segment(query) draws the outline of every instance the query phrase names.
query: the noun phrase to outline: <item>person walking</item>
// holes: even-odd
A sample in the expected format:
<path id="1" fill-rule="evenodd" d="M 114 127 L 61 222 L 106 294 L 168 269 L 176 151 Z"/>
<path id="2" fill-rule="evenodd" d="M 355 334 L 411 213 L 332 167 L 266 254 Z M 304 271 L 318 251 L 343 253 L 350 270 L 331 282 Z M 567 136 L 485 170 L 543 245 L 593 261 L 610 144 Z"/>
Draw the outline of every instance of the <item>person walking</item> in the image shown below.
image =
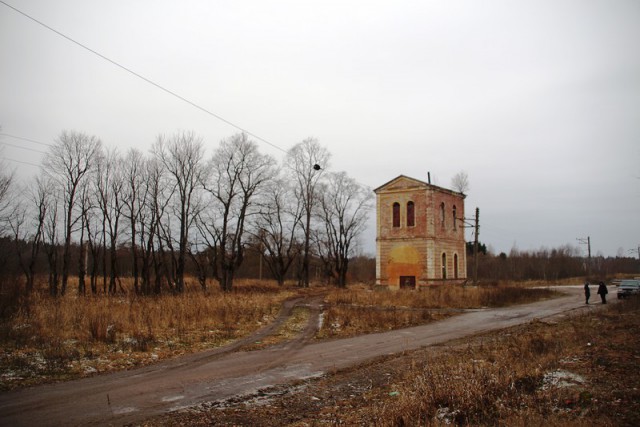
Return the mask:
<path id="1" fill-rule="evenodd" d="M 605 285 L 603 281 L 599 282 L 599 285 L 597 293 L 600 295 L 602 302 L 602 304 L 606 304 L 606 296 L 608 292 L 606 285 Z"/>
<path id="2" fill-rule="evenodd" d="M 584 285 L 585 302 L 587 304 L 589 304 L 590 294 L 589 282 L 587 280 Z"/>

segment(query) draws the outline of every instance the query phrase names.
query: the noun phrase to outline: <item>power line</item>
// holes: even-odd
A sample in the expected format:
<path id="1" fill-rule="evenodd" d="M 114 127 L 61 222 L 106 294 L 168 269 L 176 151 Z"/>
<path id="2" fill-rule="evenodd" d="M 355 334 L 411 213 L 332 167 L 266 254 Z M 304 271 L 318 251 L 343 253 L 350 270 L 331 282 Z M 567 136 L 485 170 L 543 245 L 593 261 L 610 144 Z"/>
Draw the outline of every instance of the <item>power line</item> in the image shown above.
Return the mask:
<path id="1" fill-rule="evenodd" d="M 144 81 L 192 106 L 209 115 L 257 139 L 287 154 L 286 150 L 271 142 L 257 135 L 210 111 L 190 100 L 168 89 L 146 77 L 128 68 L 68 36 L 9 4 L 2 0 L 0 2 L 9 8 L 38 24 L 62 37 L 108 62 Z"/>
<path id="2" fill-rule="evenodd" d="M 47 154 L 46 152 L 39 150 L 34 149 L 27 147 L 9 143 L 0 141 L 0 144 L 7 146 L 13 147 L 17 148 L 31 151 L 43 154 Z"/>
<path id="3" fill-rule="evenodd" d="M 4 136 L 17 139 L 26 141 L 45 146 L 53 147 L 53 144 L 50 144 L 41 142 L 31 139 L 14 135 L 9 134 L 5 133 L 0 133 L 0 136 Z"/>
<path id="4" fill-rule="evenodd" d="M 3 160 L 5 160 L 23 164 L 38 167 L 42 166 L 32 163 L 14 159 L 5 157 L 2 157 Z"/>

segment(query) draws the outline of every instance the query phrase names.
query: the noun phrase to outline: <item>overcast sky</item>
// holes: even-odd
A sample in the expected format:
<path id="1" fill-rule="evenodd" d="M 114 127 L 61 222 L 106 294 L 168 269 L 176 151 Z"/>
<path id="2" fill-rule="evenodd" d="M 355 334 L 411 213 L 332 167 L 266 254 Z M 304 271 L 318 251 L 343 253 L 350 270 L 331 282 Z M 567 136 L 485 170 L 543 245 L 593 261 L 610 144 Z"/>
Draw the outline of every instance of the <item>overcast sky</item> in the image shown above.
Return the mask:
<path id="1" fill-rule="evenodd" d="M 433 183 L 448 188 L 455 173 L 466 170 L 471 183 L 465 205 L 467 218 L 480 208 L 480 240 L 497 252 L 557 247 L 568 244 L 587 250 L 575 239 L 590 236 L 593 254 L 626 255 L 640 244 L 640 2 L 636 0 L 426 1 L 173 1 L 2 0 L 71 38 L 277 146 L 258 141 L 262 150 L 281 160 L 286 149 L 308 137 L 314 137 L 333 154 L 329 170 L 343 171 L 373 189 L 402 174 L 426 181 L 430 171 Z M 189 129 L 201 136 L 210 150 L 238 130 L 143 81 L 65 39 L 0 3 L 0 132 L 50 144 L 64 128 L 98 136 L 109 147 L 149 149 L 158 135 Z M 44 146 L 0 134 L 0 155 L 24 178 L 36 175 Z M 365 251 L 375 253 L 373 226 L 362 241 Z"/>

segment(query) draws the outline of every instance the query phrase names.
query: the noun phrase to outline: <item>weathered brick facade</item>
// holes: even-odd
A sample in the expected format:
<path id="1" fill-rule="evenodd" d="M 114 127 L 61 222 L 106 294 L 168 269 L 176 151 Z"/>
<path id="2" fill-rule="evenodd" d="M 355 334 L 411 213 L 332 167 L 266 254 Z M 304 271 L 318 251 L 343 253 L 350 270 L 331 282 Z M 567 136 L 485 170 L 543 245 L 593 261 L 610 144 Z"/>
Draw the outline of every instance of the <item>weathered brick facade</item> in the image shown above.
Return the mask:
<path id="1" fill-rule="evenodd" d="M 401 175 L 376 189 L 377 233 L 376 284 L 397 288 L 407 286 L 412 287 L 446 283 L 460 283 L 466 279 L 466 255 L 463 222 L 459 219 L 464 218 L 464 194 L 443 188 Z"/>

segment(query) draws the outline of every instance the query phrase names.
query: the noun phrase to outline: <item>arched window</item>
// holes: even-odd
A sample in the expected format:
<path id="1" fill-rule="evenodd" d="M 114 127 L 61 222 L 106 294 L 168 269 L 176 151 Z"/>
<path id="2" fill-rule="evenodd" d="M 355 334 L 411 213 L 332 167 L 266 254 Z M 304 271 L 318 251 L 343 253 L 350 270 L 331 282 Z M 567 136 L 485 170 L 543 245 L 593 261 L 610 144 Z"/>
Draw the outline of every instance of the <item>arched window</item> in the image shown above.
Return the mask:
<path id="1" fill-rule="evenodd" d="M 442 279 L 446 279 L 447 277 L 446 258 L 446 253 L 442 253 Z"/>
<path id="2" fill-rule="evenodd" d="M 392 215 L 393 217 L 392 221 L 394 229 L 395 228 L 400 227 L 400 204 L 396 201 L 393 205 Z"/>
<path id="3" fill-rule="evenodd" d="M 454 278 L 457 279 L 458 279 L 459 275 L 458 264 L 458 255 L 456 254 L 454 254 Z"/>
<path id="4" fill-rule="evenodd" d="M 415 226 L 415 206 L 413 201 L 409 201 L 407 204 L 407 227 L 411 227 Z"/>
<path id="5" fill-rule="evenodd" d="M 441 226 L 444 230 L 445 226 L 445 205 L 443 201 L 440 205 L 440 216 Z"/>
<path id="6" fill-rule="evenodd" d="M 454 204 L 452 212 L 453 214 L 453 230 L 456 231 L 457 229 L 457 209 L 455 205 Z"/>

